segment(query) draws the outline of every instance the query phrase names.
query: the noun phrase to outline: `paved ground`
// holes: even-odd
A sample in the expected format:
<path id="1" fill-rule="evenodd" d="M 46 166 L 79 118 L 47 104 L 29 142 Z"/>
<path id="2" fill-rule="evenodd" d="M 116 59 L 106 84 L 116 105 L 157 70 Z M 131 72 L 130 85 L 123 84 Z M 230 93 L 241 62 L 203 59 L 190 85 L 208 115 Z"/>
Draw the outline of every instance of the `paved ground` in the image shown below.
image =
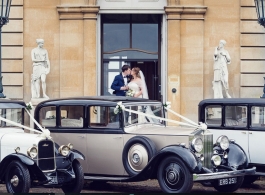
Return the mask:
<path id="1" fill-rule="evenodd" d="M 103 185 L 97 185 L 92 182 L 86 182 L 82 191 L 82 193 L 159 193 L 163 192 L 161 191 L 159 186 L 157 180 L 147 180 L 149 181 L 130 183 L 114 183 L 110 182 Z M 246 187 L 242 187 L 234 193 L 265 193 L 265 178 L 263 177 L 262 176 L 261 180 L 257 180 L 255 183 L 250 185 Z M 191 193 L 216 193 L 215 189 L 211 187 L 204 187 L 200 184 L 199 183 L 195 183 Z M 63 193 L 61 189 L 59 188 L 34 188 L 30 190 L 30 193 Z M 0 185 L 0 193 L 5 193 L 7 192 L 5 186 L 6 185 Z"/>

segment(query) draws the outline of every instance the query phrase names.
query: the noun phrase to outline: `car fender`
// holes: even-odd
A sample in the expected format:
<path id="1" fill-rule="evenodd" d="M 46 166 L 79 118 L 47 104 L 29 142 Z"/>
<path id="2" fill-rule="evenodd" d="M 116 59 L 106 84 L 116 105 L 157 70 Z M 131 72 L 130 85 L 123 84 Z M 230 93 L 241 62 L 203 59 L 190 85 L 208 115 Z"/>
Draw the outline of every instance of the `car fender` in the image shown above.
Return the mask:
<path id="1" fill-rule="evenodd" d="M 123 181 L 126 181 L 124 182 L 131 181 L 143 181 L 143 180 L 155 178 L 156 176 L 155 174 L 159 165 L 163 160 L 166 156 L 176 155 L 177 156 L 181 159 L 190 171 L 192 173 L 200 173 L 202 169 L 202 163 L 197 160 L 194 154 L 187 148 L 177 145 L 172 145 L 166 147 L 162 149 L 152 158 L 144 169 L 138 174 Z"/>
<path id="2" fill-rule="evenodd" d="M 248 167 L 248 159 L 246 154 L 242 147 L 235 143 L 230 143 L 228 151 L 228 157 L 227 162 L 228 160 L 228 166 L 233 167 L 231 168 L 239 169 L 237 170 L 243 169 Z"/>
<path id="3" fill-rule="evenodd" d="M 1 161 L 0 166 L 0 177 L 2 181 L 7 170 L 7 168 L 10 162 L 14 161 L 12 160 L 17 160 L 21 162 L 26 165 L 29 170 L 31 176 L 32 175 L 33 175 L 37 177 L 39 181 L 43 183 L 48 182 L 47 178 L 34 161 L 34 160 L 27 156 L 23 154 L 19 153 L 14 153 L 7 156 Z"/>
<path id="4" fill-rule="evenodd" d="M 74 149 L 70 151 L 72 152 L 69 154 L 69 158 L 72 163 L 75 159 L 78 159 L 85 160 L 85 156 L 80 152 L 77 150 Z"/>

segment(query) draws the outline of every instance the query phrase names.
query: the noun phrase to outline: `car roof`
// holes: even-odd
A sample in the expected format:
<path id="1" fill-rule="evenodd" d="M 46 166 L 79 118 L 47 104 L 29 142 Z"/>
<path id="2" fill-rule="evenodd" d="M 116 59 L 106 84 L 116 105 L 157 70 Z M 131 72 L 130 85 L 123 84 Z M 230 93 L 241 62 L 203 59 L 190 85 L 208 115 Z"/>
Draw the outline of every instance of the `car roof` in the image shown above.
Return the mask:
<path id="1" fill-rule="evenodd" d="M 62 98 L 50 99 L 42 102 L 38 105 L 45 104 L 54 103 L 56 104 L 62 102 L 62 103 L 66 101 L 69 103 L 74 103 L 78 101 L 80 103 L 87 103 L 87 101 L 92 102 L 96 102 L 101 101 L 105 102 L 114 103 L 120 102 L 120 101 L 124 103 L 143 102 L 155 102 L 159 103 L 159 101 L 155 100 L 151 100 L 142 98 L 138 98 L 122 96 L 83 96 L 81 97 L 72 97 Z"/>
<path id="2" fill-rule="evenodd" d="M 24 108 L 26 105 L 24 101 L 17 100 L 1 99 L 0 97 L 0 109 L 16 108 Z"/>
<path id="3" fill-rule="evenodd" d="M 206 99 L 202 100 L 199 104 L 199 106 L 201 106 L 205 104 L 265 104 L 265 99 L 261 98 L 218 98 L 214 99 Z"/>

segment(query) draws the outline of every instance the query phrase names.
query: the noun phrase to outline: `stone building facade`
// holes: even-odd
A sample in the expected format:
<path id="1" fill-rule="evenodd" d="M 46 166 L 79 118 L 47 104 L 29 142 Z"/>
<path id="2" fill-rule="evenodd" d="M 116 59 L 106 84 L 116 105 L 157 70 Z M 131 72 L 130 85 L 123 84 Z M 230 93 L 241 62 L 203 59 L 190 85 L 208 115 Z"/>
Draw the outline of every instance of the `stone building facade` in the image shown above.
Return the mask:
<path id="1" fill-rule="evenodd" d="M 224 0 L 220 1 L 210 0 L 13 0 L 10 15 L 10 22 L 2 28 L 2 69 L 4 93 L 8 98 L 23 100 L 27 102 L 31 100 L 30 82 L 32 71 L 31 51 L 36 45 L 36 39 L 42 37 L 45 41 L 44 46 L 48 51 L 51 64 L 51 70 L 46 79 L 48 96 L 52 98 L 78 96 L 103 95 L 112 94 L 109 85 L 114 75 L 118 73 L 122 64 L 126 63 L 132 66 L 138 66 L 142 69 L 146 76 L 149 93 L 153 99 L 164 101 L 171 101 L 173 109 L 185 116 L 197 121 L 197 107 L 200 100 L 213 97 L 212 83 L 213 77 L 213 52 L 221 39 L 227 40 L 226 48 L 230 54 L 232 61 L 228 67 L 229 75 L 229 92 L 232 97 L 252 97 L 259 98 L 263 92 L 265 69 L 265 29 L 257 23 L 257 18 L 253 0 Z"/>

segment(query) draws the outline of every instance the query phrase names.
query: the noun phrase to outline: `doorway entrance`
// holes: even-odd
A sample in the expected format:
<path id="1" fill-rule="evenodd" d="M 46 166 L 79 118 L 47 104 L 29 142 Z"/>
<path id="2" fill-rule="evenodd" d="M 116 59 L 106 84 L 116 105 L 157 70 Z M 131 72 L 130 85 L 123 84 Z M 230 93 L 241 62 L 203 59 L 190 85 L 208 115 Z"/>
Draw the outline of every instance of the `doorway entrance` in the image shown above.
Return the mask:
<path id="1" fill-rule="evenodd" d="M 131 68 L 135 67 L 139 67 L 141 71 L 142 71 L 145 78 L 145 80 L 148 92 L 149 99 L 154 100 L 161 100 L 161 93 L 160 86 L 161 88 L 160 81 L 160 72 L 158 68 L 158 62 L 154 60 L 155 61 L 133 61 L 129 63 L 127 63 L 131 65 Z"/>
<path id="2" fill-rule="evenodd" d="M 160 87 L 161 81 L 161 23 L 162 14 L 101 14 L 101 58 L 102 62 L 101 67 L 101 95 L 112 95 L 113 91 L 111 85 L 116 75 L 120 74 L 121 68 L 125 63 L 132 67 L 139 67 L 142 71 L 145 77 L 148 90 L 149 99 L 156 100 L 161 100 L 161 91 Z"/>

